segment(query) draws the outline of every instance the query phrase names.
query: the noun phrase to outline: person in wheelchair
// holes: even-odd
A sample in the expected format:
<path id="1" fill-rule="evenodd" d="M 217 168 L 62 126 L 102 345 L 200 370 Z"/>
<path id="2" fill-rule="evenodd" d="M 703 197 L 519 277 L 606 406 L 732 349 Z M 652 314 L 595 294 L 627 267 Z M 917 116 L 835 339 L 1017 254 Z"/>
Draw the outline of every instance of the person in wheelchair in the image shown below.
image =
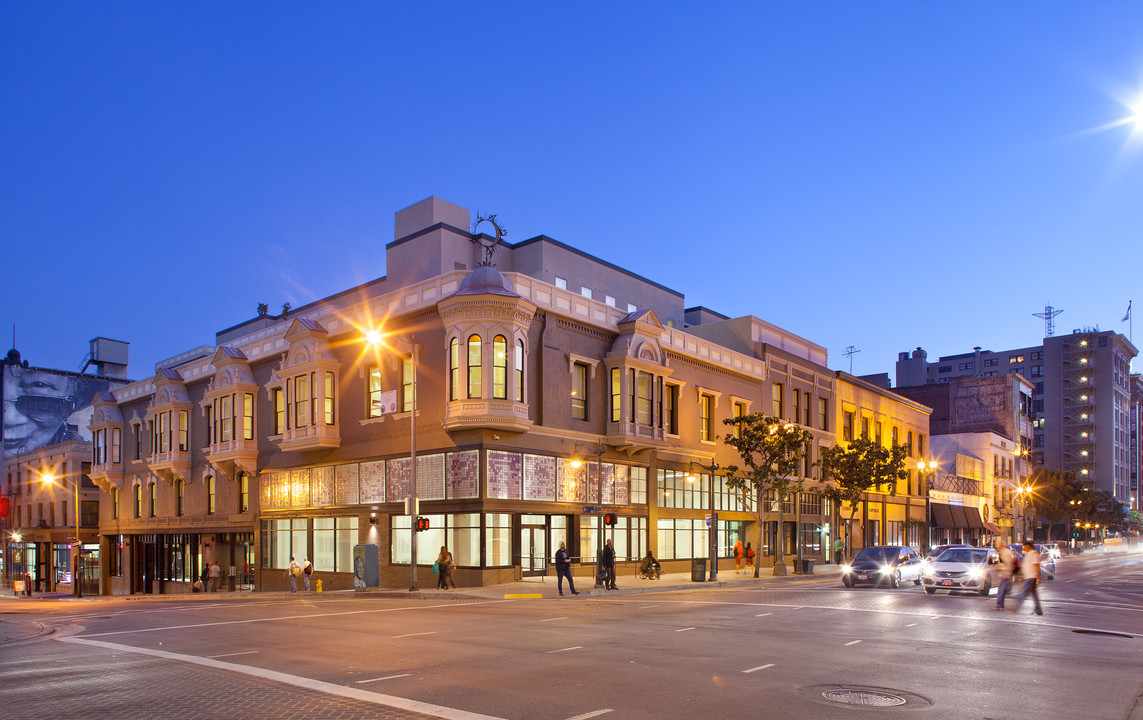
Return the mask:
<path id="1" fill-rule="evenodd" d="M 661 567 L 659 563 L 653 556 L 652 552 L 648 550 L 647 555 L 642 559 L 640 567 L 640 577 L 644 579 L 659 579 L 661 572 Z"/>

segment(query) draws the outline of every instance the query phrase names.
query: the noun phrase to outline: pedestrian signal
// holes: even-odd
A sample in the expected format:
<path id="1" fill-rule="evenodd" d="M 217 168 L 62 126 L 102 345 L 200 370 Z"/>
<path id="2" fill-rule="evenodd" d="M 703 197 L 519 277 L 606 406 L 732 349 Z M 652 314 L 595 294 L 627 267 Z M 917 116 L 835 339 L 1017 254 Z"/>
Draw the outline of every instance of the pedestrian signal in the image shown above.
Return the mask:
<path id="1" fill-rule="evenodd" d="M 617 515 L 614 513 L 605 513 L 603 517 L 603 521 L 605 525 L 611 526 L 615 526 L 617 523 Z"/>
<path id="2" fill-rule="evenodd" d="M 430 528 L 430 523 L 428 517 L 422 517 L 418 516 L 416 519 L 416 532 L 425 531 Z"/>

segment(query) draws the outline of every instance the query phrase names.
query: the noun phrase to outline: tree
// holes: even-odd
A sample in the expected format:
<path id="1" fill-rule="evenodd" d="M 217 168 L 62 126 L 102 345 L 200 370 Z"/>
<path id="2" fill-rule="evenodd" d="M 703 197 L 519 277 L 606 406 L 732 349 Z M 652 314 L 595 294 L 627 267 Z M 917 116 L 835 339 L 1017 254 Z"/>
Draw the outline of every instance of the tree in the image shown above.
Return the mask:
<path id="1" fill-rule="evenodd" d="M 1048 522 L 1048 543 L 1053 541 L 1052 533 L 1054 524 L 1065 523 L 1069 525 L 1072 519 L 1083 517 L 1082 503 L 1086 494 L 1084 487 L 1078 480 L 1074 472 L 1068 471 L 1061 471 L 1040 467 L 1031 475 L 1031 503 L 1036 514 L 1045 518 Z"/>
<path id="2" fill-rule="evenodd" d="M 837 506 L 839 513 L 843 503 L 851 505 L 849 521 L 851 526 L 865 491 L 886 483 L 895 496 L 898 481 L 906 479 L 908 475 L 905 464 L 908 448 L 907 444 L 885 447 L 866 437 L 860 437 L 850 442 L 845 446 L 839 445 L 821 450 L 818 465 L 822 470 L 823 478 L 830 482 L 822 491 L 822 495 L 830 500 Z M 851 548 L 847 542 L 846 557 Z"/>
<path id="3" fill-rule="evenodd" d="M 760 413 L 724 419 L 725 424 L 734 427 L 734 432 L 722 437 L 723 442 L 736 450 L 741 458 L 741 466 L 729 465 L 725 467 L 728 487 L 755 496 L 758 522 L 758 552 L 755 559 L 754 577 L 759 577 L 764 523 L 765 499 L 768 494 L 774 494 L 779 531 L 775 546 L 774 575 L 786 575 L 786 570 L 782 554 L 784 535 L 783 502 L 789 495 L 801 492 L 805 480 L 796 476 L 808 445 L 813 439 L 812 433 L 778 417 L 766 416 Z"/>

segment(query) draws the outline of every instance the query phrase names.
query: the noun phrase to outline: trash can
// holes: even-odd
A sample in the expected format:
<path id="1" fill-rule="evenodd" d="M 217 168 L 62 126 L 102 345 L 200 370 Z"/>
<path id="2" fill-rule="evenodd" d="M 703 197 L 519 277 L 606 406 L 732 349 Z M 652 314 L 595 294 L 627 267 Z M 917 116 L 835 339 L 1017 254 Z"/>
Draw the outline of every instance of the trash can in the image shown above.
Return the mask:
<path id="1" fill-rule="evenodd" d="M 802 561 L 802 574 L 813 574 L 814 566 L 814 559 L 805 559 L 805 557 Z"/>
<path id="2" fill-rule="evenodd" d="M 706 582 L 706 558 L 694 558 L 692 561 L 692 582 Z"/>

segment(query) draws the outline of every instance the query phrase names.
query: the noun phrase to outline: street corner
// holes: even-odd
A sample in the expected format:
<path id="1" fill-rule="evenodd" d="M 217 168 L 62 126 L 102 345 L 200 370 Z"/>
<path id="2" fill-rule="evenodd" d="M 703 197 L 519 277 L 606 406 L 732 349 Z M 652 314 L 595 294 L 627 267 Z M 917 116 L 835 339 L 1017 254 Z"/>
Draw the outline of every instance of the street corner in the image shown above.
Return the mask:
<path id="1" fill-rule="evenodd" d="M 0 620 L 0 646 L 18 642 L 30 640 L 45 636 L 52 633 L 52 629 L 36 621 L 5 618 Z"/>

